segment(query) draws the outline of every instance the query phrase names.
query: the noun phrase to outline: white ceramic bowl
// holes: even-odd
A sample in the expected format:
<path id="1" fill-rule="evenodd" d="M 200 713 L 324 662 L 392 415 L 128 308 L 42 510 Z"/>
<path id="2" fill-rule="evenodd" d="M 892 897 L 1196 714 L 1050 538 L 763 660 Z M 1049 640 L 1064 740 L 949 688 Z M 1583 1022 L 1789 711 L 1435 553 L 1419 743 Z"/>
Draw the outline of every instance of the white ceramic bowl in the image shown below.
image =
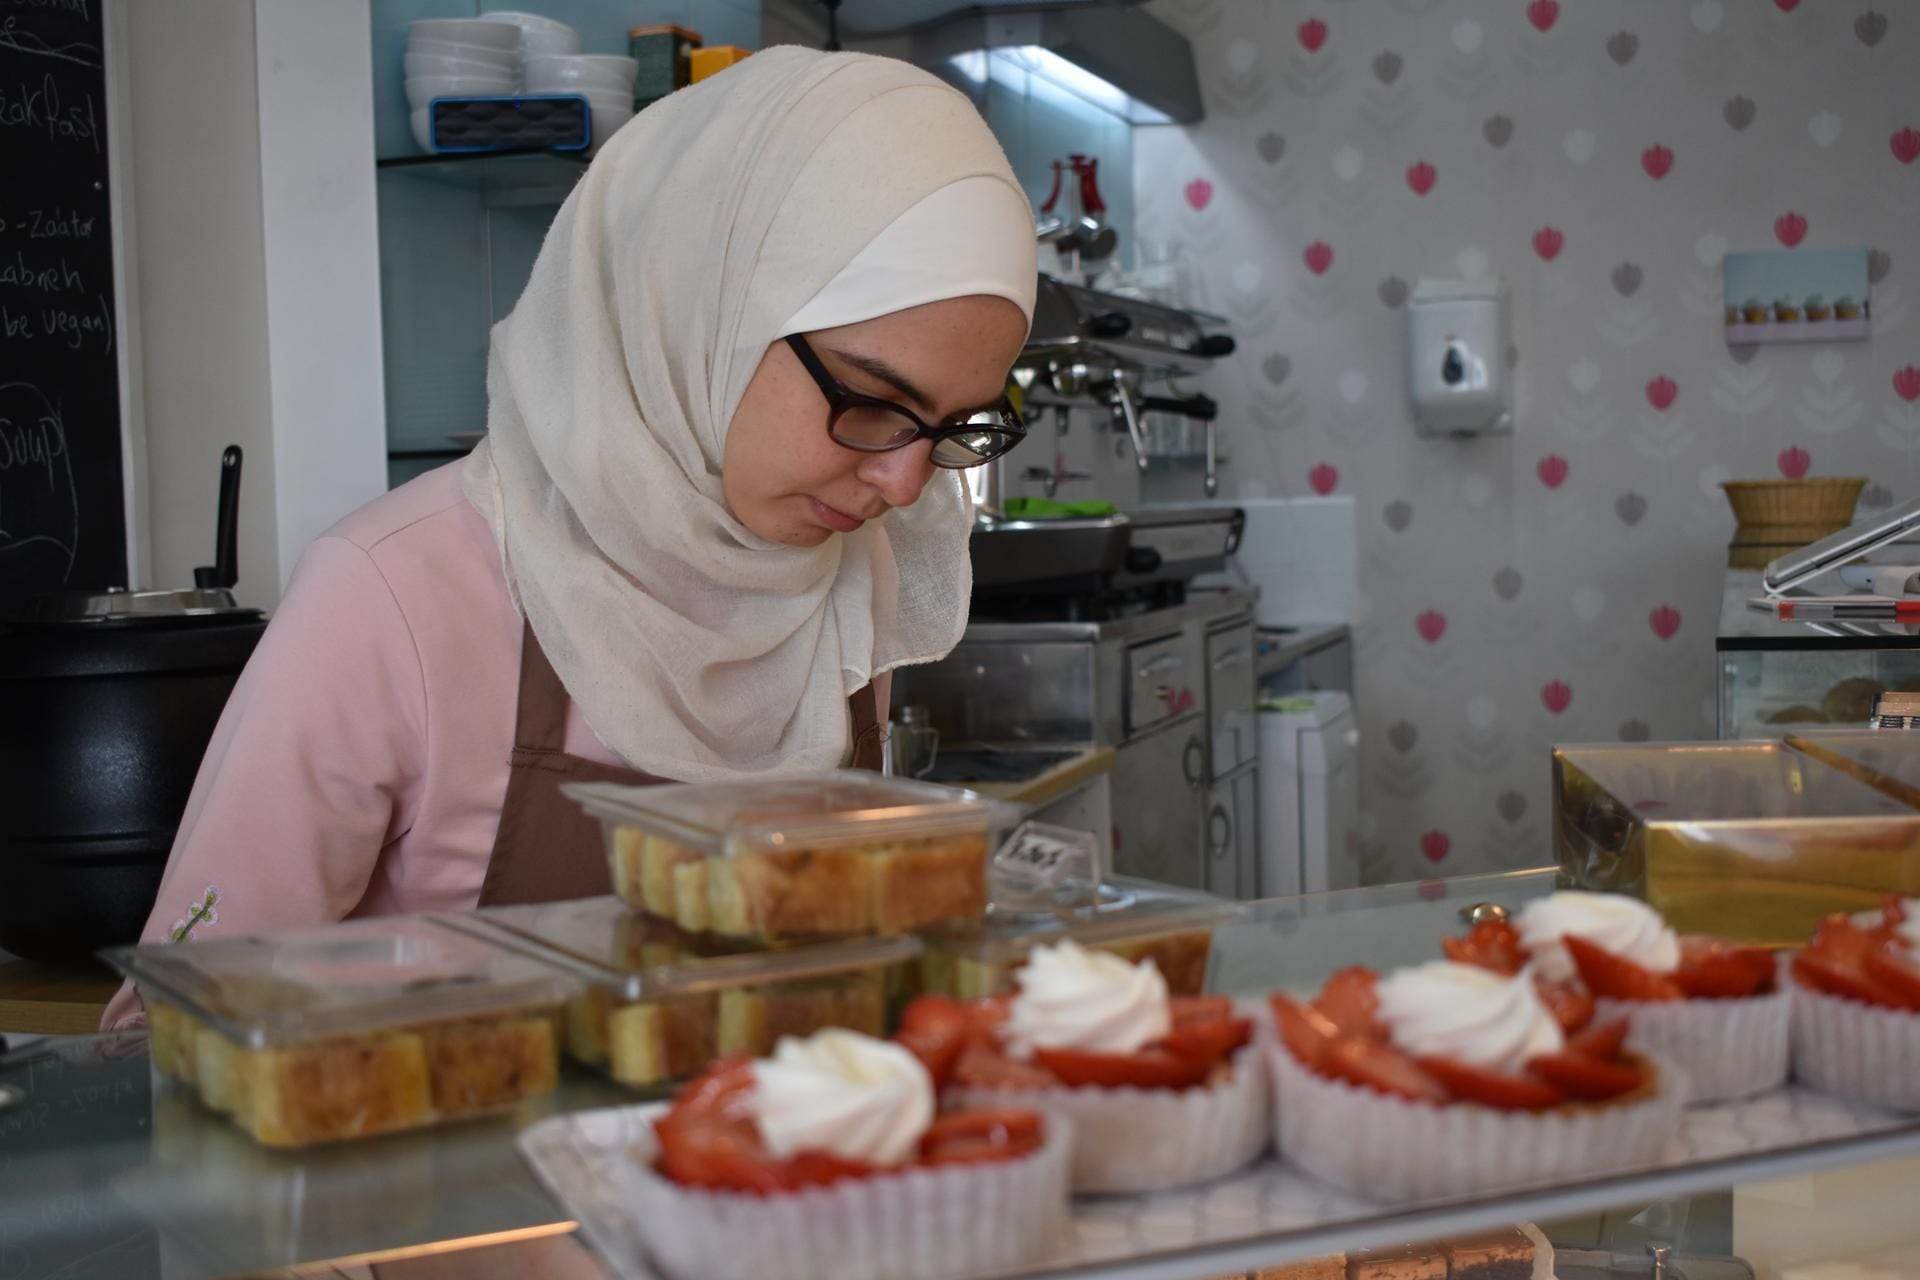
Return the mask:
<path id="1" fill-rule="evenodd" d="M 425 19 L 412 22 L 409 27 L 410 41 L 428 40 L 485 46 L 506 52 L 518 51 L 522 46 L 522 32 L 520 27 L 510 23 L 479 20 L 445 19 Z"/>
<path id="2" fill-rule="evenodd" d="M 407 45 L 407 55 L 446 58 L 477 63 L 518 75 L 521 64 L 521 55 L 518 50 L 504 51 L 485 46 L 439 41 L 415 40 Z"/>
<path id="3" fill-rule="evenodd" d="M 522 50 L 528 54 L 579 54 L 582 49 L 582 37 L 578 31 L 565 23 L 533 13 L 503 10 L 483 14 L 479 20 L 488 22 L 507 23 L 518 27 L 522 33 Z"/>
<path id="4" fill-rule="evenodd" d="M 413 136 L 420 149 L 425 152 L 431 152 L 435 150 L 431 144 L 431 114 L 430 107 L 421 107 L 410 111 L 410 120 Z"/>
<path id="5" fill-rule="evenodd" d="M 589 151 L 596 152 L 613 133 L 630 120 L 634 113 L 630 98 L 623 101 L 617 100 L 614 95 L 589 93 L 590 128 Z"/>
<path id="6" fill-rule="evenodd" d="M 519 93 L 517 83 L 510 77 L 487 78 L 481 77 L 420 77 L 406 80 L 406 89 L 409 105 L 415 109 L 424 108 L 437 98 L 465 98 L 511 96 Z"/>
<path id="7" fill-rule="evenodd" d="M 524 64 L 525 81 L 531 90 L 547 92 L 572 92 L 591 89 L 626 92 L 630 97 L 637 78 L 638 64 L 633 58 L 599 55 L 537 55 L 526 58 Z"/>
<path id="8" fill-rule="evenodd" d="M 408 79 L 435 77 L 468 77 L 491 79 L 503 76 L 514 77 L 513 68 L 508 64 L 430 53 L 408 52 L 404 58 L 405 72 Z"/>

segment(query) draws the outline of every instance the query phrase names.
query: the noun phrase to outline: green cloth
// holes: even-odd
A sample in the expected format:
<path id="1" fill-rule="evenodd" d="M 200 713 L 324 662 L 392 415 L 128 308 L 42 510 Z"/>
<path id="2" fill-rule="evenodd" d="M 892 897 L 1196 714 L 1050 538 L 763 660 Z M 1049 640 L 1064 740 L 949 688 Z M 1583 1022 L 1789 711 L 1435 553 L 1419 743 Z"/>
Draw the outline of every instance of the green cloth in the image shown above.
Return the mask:
<path id="1" fill-rule="evenodd" d="M 1063 502 L 1042 497 L 1026 496 L 1014 496 L 1003 500 L 1002 509 L 1009 518 L 1022 520 L 1078 517 L 1085 518 L 1110 516 L 1118 509 L 1110 502 L 1095 500 L 1072 502 Z"/>
<path id="2" fill-rule="evenodd" d="M 1257 710 L 1268 712 L 1294 713 L 1309 712 L 1314 709 L 1314 701 L 1310 696 L 1300 695 L 1261 698 L 1256 704 Z"/>

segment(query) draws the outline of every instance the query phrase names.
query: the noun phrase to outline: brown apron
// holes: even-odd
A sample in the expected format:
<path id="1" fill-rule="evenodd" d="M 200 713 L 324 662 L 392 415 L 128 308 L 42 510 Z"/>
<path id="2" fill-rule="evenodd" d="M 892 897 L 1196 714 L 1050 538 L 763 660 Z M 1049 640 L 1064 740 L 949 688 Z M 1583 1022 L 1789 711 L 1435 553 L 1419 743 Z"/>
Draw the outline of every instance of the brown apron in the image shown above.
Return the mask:
<path id="1" fill-rule="evenodd" d="M 670 781 L 636 770 L 592 761 L 564 751 L 565 730 L 570 698 L 528 625 L 523 634 L 514 743 L 498 829 L 479 899 L 480 907 L 558 901 L 608 894 L 612 891 L 611 871 L 600 825 L 558 790 L 566 782 L 609 782 L 642 786 Z M 875 689 L 870 683 L 848 699 L 852 721 L 852 767 L 878 771 L 881 766 L 883 742 Z"/>

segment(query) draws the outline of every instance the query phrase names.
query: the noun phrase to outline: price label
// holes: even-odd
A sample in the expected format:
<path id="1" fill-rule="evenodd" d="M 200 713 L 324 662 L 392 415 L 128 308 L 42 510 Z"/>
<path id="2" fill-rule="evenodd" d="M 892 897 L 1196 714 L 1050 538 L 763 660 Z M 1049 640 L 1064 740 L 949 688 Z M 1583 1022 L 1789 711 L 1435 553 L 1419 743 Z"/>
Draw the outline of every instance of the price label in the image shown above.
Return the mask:
<path id="1" fill-rule="evenodd" d="M 1097 841 L 1091 833 L 1035 822 L 1022 823 L 993 856 L 993 901 L 1007 905 L 1024 904 L 1038 896 L 1058 905 L 1079 889 L 1089 901 L 1099 888 Z"/>

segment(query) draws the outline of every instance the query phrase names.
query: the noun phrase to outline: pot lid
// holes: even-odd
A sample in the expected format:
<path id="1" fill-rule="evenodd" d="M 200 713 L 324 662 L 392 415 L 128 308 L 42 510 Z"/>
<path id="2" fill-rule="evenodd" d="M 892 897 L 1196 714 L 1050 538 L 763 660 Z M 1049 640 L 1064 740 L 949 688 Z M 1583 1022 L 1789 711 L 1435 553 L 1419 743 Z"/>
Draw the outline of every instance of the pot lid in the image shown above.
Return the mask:
<path id="1" fill-rule="evenodd" d="M 221 617 L 234 619 L 263 617 L 263 610 L 239 606 L 230 590 L 223 588 L 202 588 L 136 591 L 112 587 L 103 590 L 54 593 L 32 599 L 14 619 L 20 622 L 45 624 L 62 623 L 81 624 L 152 621 Z"/>

